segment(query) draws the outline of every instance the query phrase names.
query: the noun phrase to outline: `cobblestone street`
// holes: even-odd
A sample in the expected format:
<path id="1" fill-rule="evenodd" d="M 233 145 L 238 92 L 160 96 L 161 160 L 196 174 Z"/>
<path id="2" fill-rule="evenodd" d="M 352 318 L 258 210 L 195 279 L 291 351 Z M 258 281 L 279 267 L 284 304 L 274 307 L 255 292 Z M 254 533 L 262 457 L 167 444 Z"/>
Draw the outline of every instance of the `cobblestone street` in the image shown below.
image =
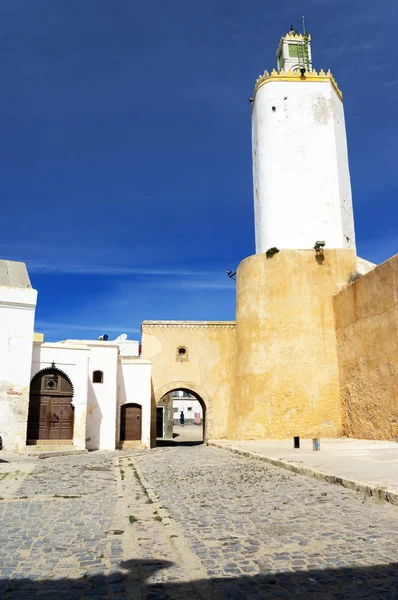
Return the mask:
<path id="1" fill-rule="evenodd" d="M 41 599 L 129 598 L 137 600 L 229 599 L 256 600 L 286 598 L 335 599 L 339 598 L 398 599 L 398 508 L 366 498 L 361 494 L 287 472 L 254 460 L 211 447 L 184 446 L 121 452 L 83 454 L 36 460 L 18 457 L 21 464 L 15 469 L 2 462 L 0 474 L 0 510 L 2 526 L 0 536 L 0 597 L 6 600 Z"/>

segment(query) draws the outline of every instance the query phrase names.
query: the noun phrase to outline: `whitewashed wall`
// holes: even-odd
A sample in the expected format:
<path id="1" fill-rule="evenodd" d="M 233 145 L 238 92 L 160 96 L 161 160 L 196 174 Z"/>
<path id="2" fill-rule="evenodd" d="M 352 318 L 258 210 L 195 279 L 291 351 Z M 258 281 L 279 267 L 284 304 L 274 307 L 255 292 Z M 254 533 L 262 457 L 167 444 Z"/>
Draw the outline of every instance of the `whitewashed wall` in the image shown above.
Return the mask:
<path id="1" fill-rule="evenodd" d="M 29 392 L 35 310 L 37 297 L 37 291 L 27 287 L 12 287 L 0 286 L 0 434 L 3 439 L 4 447 L 9 450 L 19 450 L 25 446 L 29 397 Z"/>
<path id="2" fill-rule="evenodd" d="M 275 80 L 263 84 L 257 91 L 254 102 L 252 120 L 253 170 L 256 242 L 256 253 L 266 252 L 271 247 L 294 249 L 310 249 L 319 240 L 325 241 L 328 248 L 355 248 L 353 216 L 343 106 L 330 81 L 287 82 Z"/>
<path id="3" fill-rule="evenodd" d="M 349 168 L 348 167 L 348 150 L 345 124 L 344 107 L 342 102 L 336 94 L 332 94 L 333 111 L 335 131 L 338 180 L 340 199 L 340 205 L 343 235 L 343 243 L 345 248 L 355 248 L 356 246 L 351 188 Z"/>
<path id="4" fill-rule="evenodd" d="M 135 403 L 142 406 L 142 435 L 141 442 L 144 447 L 150 448 L 151 415 L 151 376 L 152 366 L 151 362 L 145 360 L 119 357 L 118 370 L 118 390 L 117 413 L 117 442 L 120 443 L 120 420 L 121 408 L 122 404 Z"/>
<path id="5" fill-rule="evenodd" d="M 115 450 L 116 434 L 117 392 L 118 348 L 117 343 L 101 342 L 93 342 L 85 341 L 90 349 L 87 406 L 86 447 L 92 450 Z M 103 372 L 103 383 L 93 383 L 93 373 L 96 369 Z"/>

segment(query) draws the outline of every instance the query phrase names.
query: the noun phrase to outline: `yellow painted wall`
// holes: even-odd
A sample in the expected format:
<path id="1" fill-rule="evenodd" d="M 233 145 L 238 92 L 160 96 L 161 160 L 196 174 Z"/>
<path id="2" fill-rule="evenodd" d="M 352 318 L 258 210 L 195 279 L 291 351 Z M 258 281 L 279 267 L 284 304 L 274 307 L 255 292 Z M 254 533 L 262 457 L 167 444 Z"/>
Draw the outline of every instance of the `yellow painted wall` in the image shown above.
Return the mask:
<path id="1" fill-rule="evenodd" d="M 378 439 L 391 439 L 398 433 L 398 254 L 391 258 L 336 295 L 334 300 L 340 371 L 341 394 L 345 407 L 344 427 L 346 435 L 359 438 Z"/>
<path id="2" fill-rule="evenodd" d="M 228 412 L 230 399 L 233 392 L 232 386 L 235 361 L 235 322 L 144 321 L 142 325 L 142 357 L 151 360 L 153 365 L 152 376 L 153 391 L 152 414 L 152 425 L 156 420 L 156 405 L 163 395 L 175 389 L 187 389 L 199 395 L 206 405 L 206 438 L 221 438 L 227 435 Z M 188 349 L 188 360 L 182 361 L 177 358 L 177 350 L 180 346 Z"/>
<path id="3" fill-rule="evenodd" d="M 228 438 L 236 439 L 282 438 L 297 435 L 305 437 L 342 435 L 342 412 L 339 389 L 337 346 L 334 323 L 333 296 L 347 284 L 350 273 L 355 271 L 356 256 L 353 250 L 335 250 L 325 250 L 323 256 L 316 256 L 313 250 L 283 250 L 268 260 L 264 253 L 248 257 L 240 264 L 237 277 L 236 356 L 235 384 L 229 414 Z"/>

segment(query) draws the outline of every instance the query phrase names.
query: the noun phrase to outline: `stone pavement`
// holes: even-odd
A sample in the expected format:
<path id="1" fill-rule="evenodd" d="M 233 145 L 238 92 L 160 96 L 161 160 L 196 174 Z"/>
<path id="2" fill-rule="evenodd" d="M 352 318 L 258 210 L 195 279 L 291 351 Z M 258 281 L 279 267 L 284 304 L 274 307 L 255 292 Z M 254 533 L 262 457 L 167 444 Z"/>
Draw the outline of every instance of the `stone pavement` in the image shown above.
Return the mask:
<path id="1" fill-rule="evenodd" d="M 224 440 L 210 441 L 211 445 L 258 458 L 270 463 L 296 472 L 332 483 L 339 484 L 389 502 L 398 505 L 398 443 L 387 441 L 364 440 L 345 438 L 326 438 L 321 440 L 321 449 L 318 453 L 312 450 L 312 440 L 306 439 L 300 439 L 300 449 L 293 449 L 293 440 L 241 441 Z"/>
<path id="2" fill-rule="evenodd" d="M 151 451 L 136 458 L 134 462 L 157 493 L 173 519 L 182 528 L 192 550 L 200 560 L 213 584 L 215 598 L 253 599 L 302 598 L 326 599 L 347 598 L 398 599 L 398 573 L 397 556 L 398 534 L 398 507 L 371 499 L 357 493 L 285 471 L 261 462 L 210 447 L 197 446 L 189 448 L 171 448 Z M 166 593 L 174 587 L 165 585 Z"/>
<path id="3" fill-rule="evenodd" d="M 271 600 L 299 598 L 325 600 L 340 598 L 398 599 L 398 575 L 396 552 L 398 541 L 398 508 L 351 491 L 288 472 L 255 460 L 203 445 L 111 452 L 96 452 L 83 455 L 34 460 L 18 457 L 18 469 L 7 463 L 0 464 L 0 475 L 9 474 L 0 480 L 0 597 L 5 600 L 74 599 L 192 600 L 201 599 Z M 19 481 L 5 487 L 6 479 Z"/>
<path id="4" fill-rule="evenodd" d="M 0 532 L 0 598 L 57 598 L 76 598 L 85 597 L 96 588 L 95 578 L 108 576 L 98 597 L 110 598 L 117 587 L 123 553 L 121 540 L 114 535 L 113 528 L 118 500 L 116 472 L 113 457 L 99 453 L 95 455 L 86 455 L 59 457 L 42 461 L 18 457 L 18 469 L 14 471 L 12 463 L 2 463 L 0 472 L 3 476 L 0 486 L 0 517 L 2 526 Z M 21 480 L 19 487 L 5 485 L 7 480 Z M 22 477 L 21 465 L 25 466 L 25 473 Z"/>
<path id="5" fill-rule="evenodd" d="M 203 433 L 202 426 L 192 425 L 185 425 L 182 427 L 179 425 L 175 425 L 173 428 L 173 433 L 174 439 L 177 443 L 184 442 L 198 442 L 203 440 Z"/>

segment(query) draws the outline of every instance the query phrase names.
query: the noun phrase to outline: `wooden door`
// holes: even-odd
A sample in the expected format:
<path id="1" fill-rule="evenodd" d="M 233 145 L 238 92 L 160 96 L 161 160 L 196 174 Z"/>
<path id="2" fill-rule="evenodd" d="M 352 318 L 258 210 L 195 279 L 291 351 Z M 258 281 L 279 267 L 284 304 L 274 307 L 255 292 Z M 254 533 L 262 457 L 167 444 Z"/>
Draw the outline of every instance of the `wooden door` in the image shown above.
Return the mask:
<path id="1" fill-rule="evenodd" d="M 137 404 L 128 404 L 121 407 L 121 426 L 120 437 L 121 441 L 141 441 L 141 431 L 142 411 L 142 407 Z"/>
<path id="2" fill-rule="evenodd" d="M 72 398 L 68 397 L 51 397 L 51 399 L 48 422 L 49 424 L 49 437 L 46 439 L 57 440 L 69 440 L 73 438 L 73 430 L 74 412 L 71 403 Z"/>
<path id="3" fill-rule="evenodd" d="M 31 382 L 31 386 L 28 417 L 27 440 L 31 441 L 42 440 L 73 440 L 74 409 L 72 405 L 73 393 L 73 389 L 70 383 L 64 374 L 54 369 L 48 369 L 37 374 Z"/>

